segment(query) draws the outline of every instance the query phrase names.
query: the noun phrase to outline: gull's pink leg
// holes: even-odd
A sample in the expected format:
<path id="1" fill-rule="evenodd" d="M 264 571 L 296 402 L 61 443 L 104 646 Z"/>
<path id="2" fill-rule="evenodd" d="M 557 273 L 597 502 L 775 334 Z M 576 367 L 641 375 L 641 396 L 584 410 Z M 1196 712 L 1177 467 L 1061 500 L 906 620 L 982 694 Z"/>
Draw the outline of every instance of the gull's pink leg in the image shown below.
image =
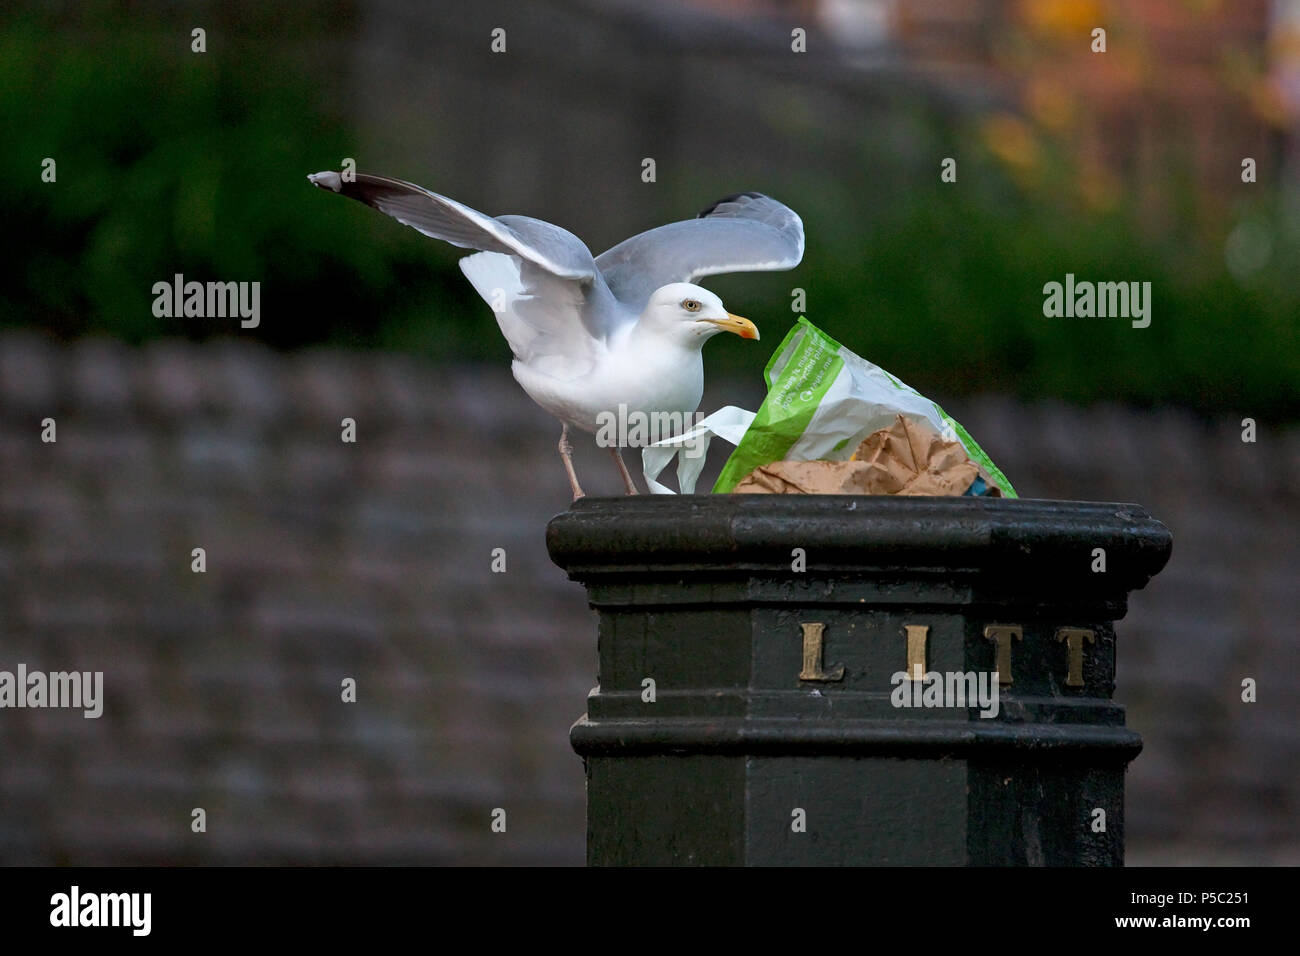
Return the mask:
<path id="1" fill-rule="evenodd" d="M 568 438 L 568 425 L 564 422 L 560 439 L 558 444 L 558 448 L 564 464 L 573 495 L 574 502 L 585 495 L 578 482 L 572 461 L 572 446 Z"/>
<path id="2" fill-rule="evenodd" d="M 640 494 L 639 493 L 632 479 L 621 455 L 621 449 L 617 446 L 611 446 L 610 451 L 617 465 L 624 482 L 627 494 L 632 495 Z"/>

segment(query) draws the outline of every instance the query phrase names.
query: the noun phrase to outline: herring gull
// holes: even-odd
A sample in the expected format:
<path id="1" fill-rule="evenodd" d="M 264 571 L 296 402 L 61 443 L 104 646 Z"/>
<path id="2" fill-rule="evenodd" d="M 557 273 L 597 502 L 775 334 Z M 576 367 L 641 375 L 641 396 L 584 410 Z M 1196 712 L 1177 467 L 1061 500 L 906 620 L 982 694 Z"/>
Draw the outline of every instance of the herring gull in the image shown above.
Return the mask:
<path id="1" fill-rule="evenodd" d="M 760 192 L 735 193 L 710 205 L 693 219 L 670 223 L 633 236 L 595 257 L 577 236 L 551 223 L 518 215 L 488 216 L 449 198 L 404 181 L 370 175 L 324 171 L 307 176 L 313 184 L 367 204 L 426 235 L 477 252 L 460 260 L 461 270 L 492 309 L 513 354 L 513 376 L 533 400 L 563 423 L 559 449 L 575 501 L 583 495 L 571 459 L 570 426 L 593 434 L 612 414 L 678 414 L 683 422 L 698 409 L 703 390 L 702 344 L 724 330 L 752 340 L 760 336 L 753 322 L 727 312 L 717 295 L 693 283 L 699 277 L 732 272 L 789 270 L 800 263 L 804 249 L 803 225 L 797 213 Z M 638 493 L 616 443 L 609 448 L 629 494 Z"/>

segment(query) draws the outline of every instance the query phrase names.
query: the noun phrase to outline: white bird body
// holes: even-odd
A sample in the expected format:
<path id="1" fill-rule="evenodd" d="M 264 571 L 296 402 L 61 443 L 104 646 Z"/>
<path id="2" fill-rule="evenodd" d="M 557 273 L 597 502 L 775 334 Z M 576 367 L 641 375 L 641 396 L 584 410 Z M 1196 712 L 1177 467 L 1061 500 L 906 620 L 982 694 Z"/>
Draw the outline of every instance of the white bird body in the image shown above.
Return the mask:
<path id="1" fill-rule="evenodd" d="M 563 422 L 592 433 L 599 431 L 601 414 L 631 413 L 688 415 L 698 409 L 704 385 L 702 345 L 710 336 L 728 328 L 732 318 L 716 295 L 692 283 L 670 283 L 655 291 L 640 315 L 623 305 L 605 287 L 575 295 L 572 283 L 558 282 L 549 274 L 521 266 L 519 258 L 495 252 L 482 252 L 460 259 L 460 268 L 493 310 L 500 328 L 515 355 L 511 369 L 517 382 L 536 403 Z M 683 300 L 701 303 L 699 312 L 688 314 L 680 311 Z M 607 329 L 604 337 L 593 336 L 585 330 L 595 327 Z M 743 334 L 750 330 L 738 324 L 734 330 Z"/>
<path id="2" fill-rule="evenodd" d="M 311 183 L 365 202 L 429 236 L 480 251 L 459 261 L 463 272 L 490 307 L 514 355 L 512 374 L 532 400 L 565 423 L 560 448 L 575 496 L 582 495 L 572 468 L 567 437 L 568 426 L 600 434 L 604 416 L 690 415 L 698 409 L 704 386 L 702 346 L 709 337 L 723 331 L 758 339 L 754 324 L 727 312 L 719 297 L 690 281 L 700 276 L 726 272 L 789 269 L 801 261 L 804 245 L 802 223 L 793 211 L 760 193 L 743 193 L 717 201 L 693 220 L 672 223 L 634 236 L 595 258 L 577 236 L 547 222 L 520 216 L 490 217 L 414 184 L 358 173 L 346 180 L 336 172 L 309 175 Z M 630 493 L 636 492 L 616 447 L 611 448 Z"/>
<path id="3" fill-rule="evenodd" d="M 701 349 L 659 341 L 647 349 L 634 328 L 589 374 L 568 380 L 548 375 L 516 359 L 511 365 L 514 377 L 533 400 L 557 418 L 587 432 L 595 433 L 601 425 L 601 414 L 618 413 L 621 405 L 626 412 L 644 415 L 662 413 L 686 416 L 698 409 L 703 394 L 704 372 Z"/>

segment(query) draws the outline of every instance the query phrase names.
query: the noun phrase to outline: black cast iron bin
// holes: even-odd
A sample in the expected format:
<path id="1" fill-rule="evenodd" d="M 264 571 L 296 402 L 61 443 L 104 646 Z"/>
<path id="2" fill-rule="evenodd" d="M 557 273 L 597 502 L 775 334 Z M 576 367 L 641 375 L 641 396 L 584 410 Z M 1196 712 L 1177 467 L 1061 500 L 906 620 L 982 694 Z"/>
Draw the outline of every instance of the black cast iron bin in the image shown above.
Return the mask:
<path id="1" fill-rule="evenodd" d="M 1122 865 L 1124 773 L 1142 743 L 1114 701 L 1117 620 L 1125 616 L 1129 591 L 1143 587 L 1166 563 L 1173 543 L 1169 530 L 1136 505 L 1024 499 L 733 495 L 582 499 L 548 525 L 552 559 L 584 586 L 598 615 L 599 680 L 570 736 L 587 769 L 589 864 L 767 864 Z"/>

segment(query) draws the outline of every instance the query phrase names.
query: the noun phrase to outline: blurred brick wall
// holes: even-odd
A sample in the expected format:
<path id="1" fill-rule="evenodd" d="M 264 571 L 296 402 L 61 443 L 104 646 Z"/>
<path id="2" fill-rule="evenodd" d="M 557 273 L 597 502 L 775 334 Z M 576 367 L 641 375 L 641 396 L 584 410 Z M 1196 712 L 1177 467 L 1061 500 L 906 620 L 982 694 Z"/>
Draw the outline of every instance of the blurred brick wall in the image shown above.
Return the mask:
<path id="1" fill-rule="evenodd" d="M 0 863 L 580 863 L 583 858 L 583 778 L 566 736 L 594 679 L 594 619 L 582 595 L 546 558 L 543 525 L 568 502 L 550 419 L 527 400 L 502 366 L 445 370 L 397 356 L 318 351 L 282 356 L 245 344 L 163 342 L 138 350 L 96 340 L 62 347 L 30 334 L 0 333 L 0 668 L 104 670 L 106 707 L 100 720 L 57 710 L 0 710 Z M 1238 419 L 1207 424 L 1180 413 L 1020 405 L 996 398 L 952 401 L 951 406 L 1025 495 L 1141 502 L 1175 531 L 1174 557 L 1120 624 L 1119 696 L 1147 747 L 1129 772 L 1129 862 L 1300 862 L 1300 694 L 1296 694 L 1300 493 L 1300 430 L 1261 428 L 1259 444 L 1241 444 Z M 591 493 L 615 493 L 618 477 L 602 453 L 579 449 L 580 474 Z M 714 383 L 703 407 L 758 401 L 751 383 Z M 1259 704 L 1238 702 L 1243 676 L 1260 681 Z M 40 443 L 40 419 L 57 419 L 58 443 Z M 358 703 L 340 702 L 342 678 L 358 680 Z M 208 832 L 190 833 L 192 808 L 206 808 Z M 341 418 L 357 419 L 357 443 L 340 441 Z M 507 573 L 490 573 L 492 548 L 506 549 Z M 507 833 L 489 832 L 494 807 L 507 810 Z M 206 548 L 207 573 L 190 572 L 193 547 Z"/>

